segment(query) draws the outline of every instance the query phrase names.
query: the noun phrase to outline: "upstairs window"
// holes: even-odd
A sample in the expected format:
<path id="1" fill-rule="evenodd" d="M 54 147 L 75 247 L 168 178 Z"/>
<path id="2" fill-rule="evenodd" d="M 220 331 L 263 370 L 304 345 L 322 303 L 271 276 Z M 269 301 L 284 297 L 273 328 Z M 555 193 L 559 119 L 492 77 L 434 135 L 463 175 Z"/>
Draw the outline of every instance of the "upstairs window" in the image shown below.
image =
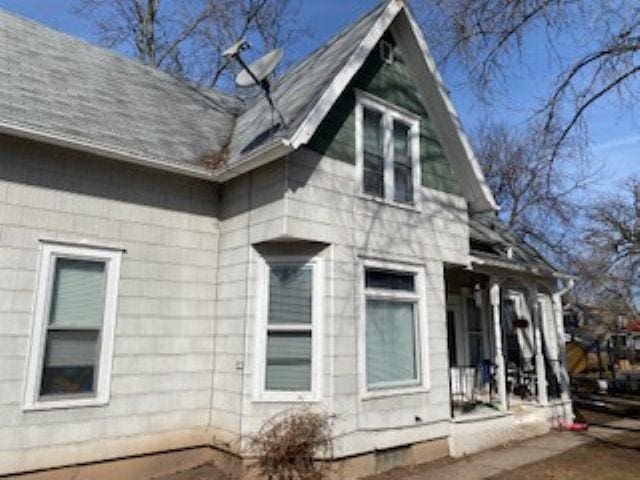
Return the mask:
<path id="1" fill-rule="evenodd" d="M 361 194 L 404 205 L 416 205 L 419 188 L 420 175 L 419 154 L 419 120 L 410 114 L 401 111 L 381 101 L 377 101 L 360 93 L 356 109 L 356 145 L 358 169 L 361 180 Z"/>

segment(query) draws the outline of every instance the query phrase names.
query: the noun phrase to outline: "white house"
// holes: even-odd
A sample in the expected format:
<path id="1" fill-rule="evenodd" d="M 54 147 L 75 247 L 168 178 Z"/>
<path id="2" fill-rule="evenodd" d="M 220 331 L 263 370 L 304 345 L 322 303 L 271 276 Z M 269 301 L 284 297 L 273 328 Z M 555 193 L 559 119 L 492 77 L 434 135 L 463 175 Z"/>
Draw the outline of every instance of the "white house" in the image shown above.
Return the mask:
<path id="1" fill-rule="evenodd" d="M 547 431 L 555 418 L 572 416 L 563 353 L 562 295 L 566 279 L 494 218 L 496 205 L 443 86 L 420 29 L 402 1 L 386 1 L 296 65 L 272 85 L 273 97 L 286 122 L 276 123 L 263 96 L 242 102 L 215 91 L 197 89 L 142 65 L 0 10 L 0 476 L 29 472 L 25 478 L 47 478 L 53 468 L 60 478 L 142 478 L 214 459 L 230 472 L 243 476 L 247 441 L 273 413 L 307 404 L 336 413 L 334 459 L 341 478 L 361 476 L 401 464 L 466 453 L 517 438 Z"/>

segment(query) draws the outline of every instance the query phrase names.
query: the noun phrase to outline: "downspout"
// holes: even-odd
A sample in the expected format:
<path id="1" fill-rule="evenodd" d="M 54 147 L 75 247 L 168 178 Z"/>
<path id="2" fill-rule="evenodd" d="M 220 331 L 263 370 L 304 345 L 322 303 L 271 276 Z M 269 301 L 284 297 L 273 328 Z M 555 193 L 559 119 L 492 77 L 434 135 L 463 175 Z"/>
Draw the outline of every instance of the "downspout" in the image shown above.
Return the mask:
<path id="1" fill-rule="evenodd" d="M 238 423 L 238 432 L 239 436 L 238 455 L 241 455 L 243 448 L 243 420 L 245 415 L 244 408 L 246 403 L 245 398 L 246 366 L 248 346 L 247 330 L 248 328 L 248 316 L 250 311 L 249 304 L 249 292 L 252 269 L 251 263 L 252 259 L 251 228 L 252 193 L 254 172 L 252 171 L 248 173 L 247 198 L 247 217 L 245 226 L 246 232 L 245 280 L 244 291 L 244 301 L 242 325 L 243 350 L 241 364 L 236 366 L 236 371 L 240 371 L 241 378 L 238 411 L 239 416 Z"/>

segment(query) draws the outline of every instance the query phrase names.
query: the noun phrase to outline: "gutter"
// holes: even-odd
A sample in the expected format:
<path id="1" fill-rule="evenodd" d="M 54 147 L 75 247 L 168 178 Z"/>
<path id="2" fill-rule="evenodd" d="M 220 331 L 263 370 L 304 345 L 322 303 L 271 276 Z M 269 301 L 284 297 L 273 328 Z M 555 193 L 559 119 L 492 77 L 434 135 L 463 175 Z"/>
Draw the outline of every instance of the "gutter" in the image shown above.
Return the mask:
<path id="1" fill-rule="evenodd" d="M 180 165 L 127 151 L 79 139 L 75 137 L 46 132 L 42 130 L 24 126 L 19 126 L 0 121 L 0 133 L 15 137 L 67 148 L 110 159 L 117 160 L 149 168 L 206 180 L 218 183 L 229 180 L 286 155 L 294 150 L 289 141 L 285 139 L 276 140 L 251 152 L 235 165 L 215 171 L 202 168 Z"/>
<path id="2" fill-rule="evenodd" d="M 473 270 L 473 265 L 493 267 L 496 268 L 530 274 L 540 276 L 550 275 L 555 278 L 562 274 L 558 272 L 552 271 L 546 271 L 533 267 L 527 267 L 498 260 L 484 259 L 470 254 L 470 265 Z"/>
<path id="3" fill-rule="evenodd" d="M 286 155 L 292 152 L 294 149 L 288 139 L 278 139 L 270 143 L 251 151 L 247 156 L 243 157 L 242 161 L 228 167 L 225 167 L 213 172 L 213 179 L 218 182 L 224 182 L 262 166 Z"/>
<path id="4" fill-rule="evenodd" d="M 81 140 L 74 137 L 51 133 L 29 127 L 12 125 L 5 122 L 0 122 L 0 133 L 16 137 L 77 150 L 91 154 L 168 172 L 180 174 L 207 180 L 214 180 L 212 173 L 202 169 L 178 165 L 165 161 L 140 155 L 126 150 L 122 150 Z"/>

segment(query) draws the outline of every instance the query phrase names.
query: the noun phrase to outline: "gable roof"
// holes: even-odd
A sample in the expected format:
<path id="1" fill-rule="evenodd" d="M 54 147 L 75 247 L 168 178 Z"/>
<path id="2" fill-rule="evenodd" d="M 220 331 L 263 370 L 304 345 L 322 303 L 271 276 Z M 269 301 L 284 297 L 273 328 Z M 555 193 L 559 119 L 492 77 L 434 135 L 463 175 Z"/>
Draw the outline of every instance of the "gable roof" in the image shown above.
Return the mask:
<path id="1" fill-rule="evenodd" d="M 314 51 L 272 84 L 271 92 L 274 103 L 281 112 L 286 122 L 285 126 L 280 125 L 274 133 L 277 139 L 288 139 L 292 137 L 309 114 L 313 107 L 331 84 L 332 80 L 341 72 L 359 46 L 386 10 L 386 4 L 381 4 Z M 260 95 L 255 103 L 245 110 L 239 118 L 231 145 L 230 164 L 242 162 L 242 151 L 258 141 L 272 126 L 271 108 L 264 96 Z M 275 122 L 279 122 L 275 116 Z"/>
<path id="2" fill-rule="evenodd" d="M 267 101 L 261 95 L 243 103 L 216 91 L 196 89 L 163 73 L 30 21 L 0 11 L 0 73 L 4 80 L 0 86 L 0 131 L 88 151 L 106 156 L 219 181 L 224 181 L 305 145 L 388 28 L 415 61 L 410 62 L 420 95 L 456 174 L 472 211 L 493 210 L 496 205 L 443 86 L 421 31 L 402 0 L 387 0 L 311 54 L 274 83 L 272 90 L 273 99 L 285 118 L 285 125 L 276 124 Z M 222 152 L 226 159 L 222 167 L 214 169 L 204 163 L 202 158 Z"/>

